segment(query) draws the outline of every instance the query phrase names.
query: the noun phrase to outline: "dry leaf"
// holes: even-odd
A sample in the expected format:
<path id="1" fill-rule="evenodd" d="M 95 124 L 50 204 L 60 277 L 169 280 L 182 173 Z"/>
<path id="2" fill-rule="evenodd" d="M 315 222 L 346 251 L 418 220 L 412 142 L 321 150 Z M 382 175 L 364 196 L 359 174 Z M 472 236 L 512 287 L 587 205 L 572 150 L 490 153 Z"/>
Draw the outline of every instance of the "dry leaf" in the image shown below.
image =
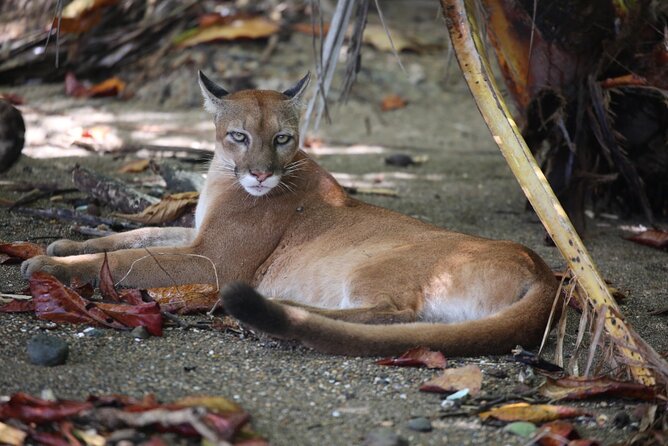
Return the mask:
<path id="1" fill-rule="evenodd" d="M 391 52 L 392 48 L 388 34 L 383 25 L 367 24 L 364 30 L 363 41 L 365 43 L 371 45 L 380 51 Z M 396 30 L 389 30 L 395 50 L 399 52 L 406 50 L 419 50 L 419 46 L 412 42 L 404 35 Z"/>
<path id="2" fill-rule="evenodd" d="M 149 225 L 157 225 L 173 221 L 180 217 L 194 207 L 197 203 L 199 196 L 199 192 L 186 192 L 166 196 L 161 201 L 146 208 L 140 213 L 136 214 L 114 214 L 125 219 Z"/>
<path id="3" fill-rule="evenodd" d="M 0 444 L 6 444 L 12 446 L 19 446 L 23 445 L 27 434 L 22 431 L 4 423 L 0 422 Z"/>
<path id="4" fill-rule="evenodd" d="M 380 106 L 382 111 L 386 112 L 403 108 L 407 105 L 407 101 L 399 95 L 391 94 L 384 97 L 382 101 Z"/>
<path id="5" fill-rule="evenodd" d="M 301 22 L 303 23 L 296 23 L 292 25 L 292 30 L 304 34 L 311 36 L 315 35 L 319 37 L 320 35 L 320 25 L 316 23 L 315 29 L 311 23 L 307 23 Z M 323 34 L 325 35 L 328 33 L 330 25 L 329 23 L 324 23 L 322 27 Z"/>
<path id="6" fill-rule="evenodd" d="M 194 46 L 203 43 L 207 43 L 221 40 L 225 41 L 241 39 L 253 39 L 266 38 L 276 33 L 279 29 L 279 25 L 272 21 L 260 17 L 248 19 L 240 19 L 224 25 L 217 25 L 194 29 L 187 31 L 179 36 L 175 40 L 175 44 L 182 48 Z"/>
<path id="7" fill-rule="evenodd" d="M 633 242 L 659 249 L 668 249 L 668 231 L 650 229 L 635 235 L 627 238 L 627 240 L 633 241 Z"/>
<path id="8" fill-rule="evenodd" d="M 6 243 L 0 244 L 0 254 L 3 254 L 7 256 L 0 263 L 5 264 L 19 263 L 24 260 L 40 255 L 47 254 L 44 246 L 29 242 L 15 242 L 11 243 Z"/>
<path id="9" fill-rule="evenodd" d="M 503 421 L 526 421 L 534 423 L 540 423 L 565 418 L 571 418 L 584 415 L 590 415 L 589 413 L 581 409 L 565 406 L 542 404 L 531 405 L 527 403 L 513 403 L 501 406 L 479 414 L 479 417 L 484 420 L 492 418 Z"/>
<path id="10" fill-rule="evenodd" d="M 154 288 L 146 290 L 149 296 L 160 305 L 162 311 L 178 314 L 186 314 L 210 310 L 219 298 L 219 292 L 215 286 L 210 284 L 191 284 L 178 286 L 159 288 Z"/>
<path id="11" fill-rule="evenodd" d="M 539 389 L 539 393 L 544 396 L 553 400 L 565 399 L 576 400 L 590 398 L 598 396 L 619 397 L 647 400 L 653 400 L 657 397 L 655 389 L 641 384 L 628 382 L 623 382 L 604 377 L 591 378 L 570 376 L 565 378 L 555 379 L 548 377 L 546 381 Z"/>
<path id="12" fill-rule="evenodd" d="M 469 393 L 474 397 L 481 391 L 482 377 L 482 372 L 478 366 L 473 364 L 462 367 L 445 370 L 442 375 L 436 377 L 424 383 L 419 390 L 424 392 L 443 393 L 450 393 L 465 389 L 469 389 Z"/>
<path id="13" fill-rule="evenodd" d="M 146 159 L 142 159 L 129 162 L 120 167 L 117 172 L 120 173 L 137 173 L 144 172 L 148 168 L 150 164 L 150 160 Z"/>
<path id="14" fill-rule="evenodd" d="M 65 77 L 65 93 L 70 96 L 77 97 L 101 97 L 118 96 L 125 90 L 126 84 L 117 77 L 112 77 L 92 86 L 88 86 L 77 79 L 74 73 L 68 72 Z"/>
<path id="15" fill-rule="evenodd" d="M 397 358 L 387 358 L 377 361 L 376 364 L 381 365 L 407 367 L 419 367 L 424 366 L 428 368 L 445 368 L 447 363 L 446 359 L 442 353 L 437 351 L 432 351 L 425 347 L 417 347 L 409 350 Z"/>
<path id="16" fill-rule="evenodd" d="M 565 446 L 570 441 L 581 438 L 574 426 L 570 423 L 562 421 L 552 421 L 542 426 L 536 433 L 537 434 L 533 437 L 538 440 L 537 443 L 542 446 Z"/>
<path id="17" fill-rule="evenodd" d="M 119 0 L 74 0 L 63 9 L 60 19 L 60 23 L 58 23 L 58 17 L 54 18 L 53 27 L 59 27 L 59 32 L 66 33 L 80 33 L 88 31 L 98 24 L 101 20 L 102 16 L 101 8 L 117 4 Z"/>

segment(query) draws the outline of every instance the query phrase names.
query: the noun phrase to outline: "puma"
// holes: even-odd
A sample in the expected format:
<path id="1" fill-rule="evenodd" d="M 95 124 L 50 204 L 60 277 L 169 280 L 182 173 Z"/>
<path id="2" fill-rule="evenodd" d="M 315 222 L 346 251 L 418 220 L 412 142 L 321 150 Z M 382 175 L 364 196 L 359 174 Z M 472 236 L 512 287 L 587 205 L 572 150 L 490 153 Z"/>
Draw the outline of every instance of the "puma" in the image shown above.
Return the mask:
<path id="1" fill-rule="evenodd" d="M 216 131 L 216 149 L 196 212 L 196 228 L 146 228 L 82 242 L 59 240 L 48 246 L 48 256 L 34 257 L 21 266 L 26 278 L 36 271 L 46 271 L 66 281 L 74 277 L 95 283 L 106 251 L 113 276 L 125 286 L 143 288 L 192 283 L 219 283 L 226 286 L 221 293 L 225 310 L 246 324 L 276 337 L 297 340 L 315 349 L 334 354 L 365 355 L 395 354 L 416 346 L 425 346 L 455 356 L 508 353 L 515 345 L 534 346 L 542 337 L 558 287 L 551 270 L 536 253 L 514 242 L 490 240 L 445 230 L 397 213 L 350 198 L 334 178 L 298 147 L 300 100 L 309 81 L 309 74 L 285 92 L 252 90 L 229 93 L 201 73 L 199 79 L 206 110 L 213 114 Z"/>

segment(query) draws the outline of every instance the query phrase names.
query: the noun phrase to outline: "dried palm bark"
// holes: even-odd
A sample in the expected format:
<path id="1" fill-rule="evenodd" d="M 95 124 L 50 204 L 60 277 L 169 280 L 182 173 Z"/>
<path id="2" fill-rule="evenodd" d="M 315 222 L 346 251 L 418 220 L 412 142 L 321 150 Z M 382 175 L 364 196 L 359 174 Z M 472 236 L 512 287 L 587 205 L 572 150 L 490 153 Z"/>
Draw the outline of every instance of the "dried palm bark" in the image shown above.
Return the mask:
<path id="1" fill-rule="evenodd" d="M 614 349 L 614 358 L 617 363 L 626 367 L 635 380 L 647 385 L 660 384 L 665 388 L 668 383 L 668 364 L 626 324 L 616 303 L 581 240 L 548 183 L 514 121 L 494 80 L 485 51 L 477 17 L 476 0 L 441 0 L 454 51 L 464 75 L 479 108 L 496 142 L 532 206 L 569 265 L 595 320 L 600 320 L 606 336 Z"/>

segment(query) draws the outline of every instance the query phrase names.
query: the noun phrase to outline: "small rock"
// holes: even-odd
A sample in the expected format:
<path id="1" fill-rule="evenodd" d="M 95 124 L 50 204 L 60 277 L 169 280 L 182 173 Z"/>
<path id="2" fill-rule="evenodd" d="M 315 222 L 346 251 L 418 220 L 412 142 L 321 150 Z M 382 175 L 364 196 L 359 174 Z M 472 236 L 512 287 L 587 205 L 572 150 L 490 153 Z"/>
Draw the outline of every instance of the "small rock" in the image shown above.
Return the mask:
<path id="1" fill-rule="evenodd" d="M 389 165 L 397 166 L 401 167 L 405 167 L 416 164 L 416 163 L 410 155 L 402 154 L 394 154 L 385 158 L 385 163 Z"/>
<path id="2" fill-rule="evenodd" d="M 69 348 L 67 342 L 57 337 L 45 334 L 38 334 L 29 340 L 27 344 L 27 351 L 30 362 L 36 365 L 53 366 L 64 364 L 68 358 Z"/>
<path id="3" fill-rule="evenodd" d="M 144 326 L 138 326 L 133 329 L 130 333 L 135 339 L 147 339 L 151 336 L 150 334 Z"/>
<path id="4" fill-rule="evenodd" d="M 612 422 L 615 427 L 619 428 L 623 428 L 630 424 L 631 420 L 630 416 L 627 412 L 623 411 L 620 411 L 615 414 Z"/>
<path id="5" fill-rule="evenodd" d="M 101 337 L 105 334 L 104 330 L 99 329 L 94 327 L 89 327 L 85 329 L 84 328 L 83 333 L 84 335 L 90 337 Z"/>
<path id="6" fill-rule="evenodd" d="M 408 424 L 408 428 L 415 431 L 422 432 L 431 432 L 433 428 L 432 427 L 431 421 L 426 418 L 422 417 L 417 417 L 409 420 Z"/>
<path id="7" fill-rule="evenodd" d="M 408 446 L 408 441 L 391 430 L 386 428 L 380 428 L 369 432 L 366 436 L 364 442 L 364 446 Z"/>

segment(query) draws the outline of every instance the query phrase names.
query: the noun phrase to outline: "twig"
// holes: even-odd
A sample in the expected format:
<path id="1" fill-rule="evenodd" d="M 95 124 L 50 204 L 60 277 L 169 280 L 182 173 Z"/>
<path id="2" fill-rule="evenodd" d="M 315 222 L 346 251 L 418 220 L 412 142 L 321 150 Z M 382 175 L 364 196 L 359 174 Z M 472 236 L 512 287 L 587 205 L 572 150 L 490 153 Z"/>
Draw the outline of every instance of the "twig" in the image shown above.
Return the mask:
<path id="1" fill-rule="evenodd" d="M 69 209 L 59 208 L 54 208 L 40 209 L 19 207 L 12 211 L 15 213 L 49 219 L 53 219 L 70 222 L 74 222 L 90 226 L 106 225 L 113 228 L 126 229 L 135 229 L 140 227 L 141 225 L 134 223 L 84 214 Z"/>
<path id="2" fill-rule="evenodd" d="M 86 236 L 95 237 L 104 237 L 118 233 L 116 231 L 106 230 L 102 230 L 95 228 L 85 226 L 73 225 L 71 228 L 72 231 Z"/>

